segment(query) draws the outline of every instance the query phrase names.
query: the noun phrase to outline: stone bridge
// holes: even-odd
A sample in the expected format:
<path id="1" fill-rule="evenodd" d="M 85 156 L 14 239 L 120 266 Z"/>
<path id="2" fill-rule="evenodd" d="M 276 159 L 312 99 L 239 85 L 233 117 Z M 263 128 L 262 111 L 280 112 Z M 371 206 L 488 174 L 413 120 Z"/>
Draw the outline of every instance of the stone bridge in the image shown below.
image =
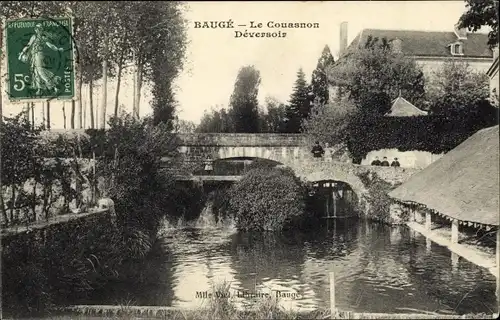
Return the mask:
<path id="1" fill-rule="evenodd" d="M 399 168 L 372 166 L 364 166 L 332 160 L 328 161 L 312 157 L 311 150 L 313 143 L 306 135 L 298 134 L 271 134 L 219 133 L 195 133 L 193 134 L 180 134 L 179 137 L 181 141 L 179 151 L 187 161 L 201 164 L 208 158 L 215 160 L 237 158 L 260 158 L 275 161 L 292 169 L 298 177 L 306 181 L 312 182 L 324 180 L 342 181 L 349 184 L 353 190 L 362 199 L 368 192 L 368 187 L 360 177 L 367 173 L 368 180 L 372 180 L 375 175 L 393 185 L 406 181 L 418 169 L 406 168 Z"/>

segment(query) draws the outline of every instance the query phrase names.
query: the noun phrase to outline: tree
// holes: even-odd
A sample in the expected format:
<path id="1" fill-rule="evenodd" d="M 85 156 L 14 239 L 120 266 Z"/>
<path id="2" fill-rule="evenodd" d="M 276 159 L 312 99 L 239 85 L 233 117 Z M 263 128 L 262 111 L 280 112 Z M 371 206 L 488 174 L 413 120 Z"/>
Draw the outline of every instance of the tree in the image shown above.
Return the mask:
<path id="1" fill-rule="evenodd" d="M 313 96 L 313 100 L 316 100 L 320 103 L 328 103 L 329 96 L 329 92 L 327 71 L 329 67 L 333 66 L 334 62 L 334 59 L 328 46 L 326 44 L 318 61 L 316 69 L 313 71 L 312 76 L 311 85 Z"/>
<path id="2" fill-rule="evenodd" d="M 447 61 L 434 75 L 427 87 L 427 97 L 429 109 L 435 114 L 454 114 L 458 112 L 470 110 L 474 107 L 488 100 L 489 96 L 489 80 L 487 75 L 483 73 L 474 72 L 466 62 L 456 61 Z"/>
<path id="3" fill-rule="evenodd" d="M 196 128 L 196 126 L 194 122 L 186 120 L 180 119 L 176 116 L 174 122 L 174 132 L 181 133 L 194 133 Z"/>
<path id="4" fill-rule="evenodd" d="M 229 191 L 229 197 L 228 212 L 235 215 L 236 225 L 239 230 L 272 231 L 279 231 L 300 219 L 304 217 L 305 209 L 305 190 L 300 181 L 290 169 L 266 168 L 259 168 L 251 170 L 239 181 L 233 185 Z"/>
<path id="5" fill-rule="evenodd" d="M 482 27 L 487 26 L 491 28 L 491 30 L 488 35 L 488 44 L 492 47 L 497 46 L 499 41 L 498 36 L 498 11 L 499 9 L 498 0 L 465 0 L 467 11 L 460 17 L 458 25 L 459 28 L 467 28 L 472 31 L 476 31 Z"/>
<path id="6" fill-rule="evenodd" d="M 170 101 L 171 92 L 164 90 L 170 86 L 172 82 L 182 69 L 187 40 L 186 23 L 182 13 L 185 4 L 179 2 L 151 1 L 143 2 L 130 2 L 130 27 L 131 33 L 129 38 L 132 44 L 133 59 L 135 66 L 134 103 L 133 107 L 135 116 L 139 116 L 139 105 L 143 81 L 150 81 L 157 88 L 154 94 L 157 99 L 153 109 L 166 107 L 168 109 L 172 107 L 162 105 L 163 101 Z M 167 110 L 160 113 L 164 115 L 170 112 Z M 158 97 L 165 92 L 166 97 Z"/>
<path id="7" fill-rule="evenodd" d="M 391 101 L 401 93 L 404 98 L 417 106 L 423 102 L 424 96 L 424 79 L 422 70 L 418 67 L 414 60 L 406 57 L 401 53 L 391 50 L 391 46 L 385 38 L 381 39 L 369 37 L 365 45 L 349 55 L 334 66 L 329 69 L 329 77 L 334 85 L 338 87 L 343 93 L 348 95 L 359 108 L 359 111 L 368 116 L 379 116 L 385 114 L 390 108 Z"/>
<path id="8" fill-rule="evenodd" d="M 259 117 L 258 108 L 258 92 L 261 81 L 260 72 L 253 66 L 246 66 L 239 69 L 233 92 L 230 98 L 230 109 L 232 114 L 234 127 L 235 132 L 254 133 L 258 132 Z"/>
<path id="9" fill-rule="evenodd" d="M 309 118 L 304 121 L 303 125 L 305 133 L 309 134 L 316 140 L 334 145 L 346 142 L 349 128 L 351 123 L 355 118 L 357 111 L 356 105 L 346 96 L 335 97 L 335 98 L 327 104 L 315 103 L 311 110 L 311 114 Z"/>
<path id="10" fill-rule="evenodd" d="M 286 115 L 287 119 L 286 126 L 286 132 L 291 133 L 299 133 L 301 129 L 301 125 L 302 121 L 308 117 L 311 107 L 311 103 L 310 88 L 307 84 L 303 70 L 301 67 L 297 73 L 297 78 L 294 85 L 293 91 L 290 98 L 289 104 L 286 109 Z"/>
<path id="11" fill-rule="evenodd" d="M 95 83 L 102 77 L 103 65 L 102 57 L 99 53 L 98 49 L 101 45 L 100 40 L 100 27 L 99 29 L 100 18 L 96 16 L 96 2 L 75 2 L 72 3 L 72 11 L 75 18 L 74 23 L 75 35 L 75 40 L 78 46 L 79 64 L 78 84 L 79 90 L 79 122 L 81 125 L 82 105 L 82 90 L 83 84 L 87 84 L 89 93 L 89 102 L 90 128 L 96 128 L 97 124 L 95 119 L 94 104 L 94 95 L 93 97 Z"/>
<path id="12" fill-rule="evenodd" d="M 271 97 L 266 97 L 266 111 L 261 116 L 262 123 L 261 132 L 277 133 L 285 131 L 286 107 L 285 105 L 276 99 Z"/>
<path id="13" fill-rule="evenodd" d="M 200 123 L 196 128 L 196 132 L 211 133 L 227 133 L 234 132 L 234 126 L 232 122 L 233 117 L 232 117 L 231 113 L 224 108 L 218 110 L 212 106 L 210 112 L 205 111 Z"/>

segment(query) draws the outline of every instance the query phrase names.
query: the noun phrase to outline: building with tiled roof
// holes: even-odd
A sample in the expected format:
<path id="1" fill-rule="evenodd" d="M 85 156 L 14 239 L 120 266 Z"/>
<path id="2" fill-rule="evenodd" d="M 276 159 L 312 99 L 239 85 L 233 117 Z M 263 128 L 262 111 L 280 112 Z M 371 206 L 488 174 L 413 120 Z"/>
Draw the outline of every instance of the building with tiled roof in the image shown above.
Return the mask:
<path id="1" fill-rule="evenodd" d="M 390 111 L 385 114 L 385 116 L 394 117 L 401 117 L 420 116 L 427 115 L 428 113 L 418 108 L 402 97 L 398 96 L 393 102 Z"/>
<path id="2" fill-rule="evenodd" d="M 447 61 L 454 59 L 459 59 L 468 63 L 472 70 L 486 73 L 493 61 L 493 52 L 488 45 L 488 35 L 481 33 L 469 33 L 464 29 L 458 29 L 455 27 L 453 31 L 446 32 L 424 31 L 397 30 L 365 29 L 358 34 L 347 48 L 347 23 L 341 24 L 340 47 L 340 54 L 341 56 L 364 45 L 369 37 L 381 39 L 386 38 L 394 50 L 414 58 L 418 64 L 422 66 L 423 71 L 426 78 L 430 77 L 436 71 Z"/>

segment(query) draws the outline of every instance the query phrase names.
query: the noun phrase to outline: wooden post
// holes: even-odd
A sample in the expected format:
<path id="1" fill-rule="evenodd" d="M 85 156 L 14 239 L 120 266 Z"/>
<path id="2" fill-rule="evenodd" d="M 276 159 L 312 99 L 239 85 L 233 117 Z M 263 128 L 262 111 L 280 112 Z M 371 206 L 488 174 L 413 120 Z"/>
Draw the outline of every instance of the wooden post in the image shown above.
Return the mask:
<path id="1" fill-rule="evenodd" d="M 336 211 L 337 211 L 336 208 L 337 203 L 336 202 L 336 198 L 335 189 L 332 193 L 333 202 L 333 206 L 334 216 L 335 217 L 337 216 Z"/>
<path id="2" fill-rule="evenodd" d="M 329 204 L 330 195 L 328 194 L 327 193 L 326 202 L 326 216 L 329 218 L 330 217 Z"/>
<path id="3" fill-rule="evenodd" d="M 431 213 L 430 211 L 426 211 L 425 216 L 426 220 L 425 221 L 425 229 L 430 231 L 432 226 L 432 218 Z"/>
<path id="4" fill-rule="evenodd" d="M 335 281 L 334 272 L 332 271 L 333 272 L 329 272 L 330 290 L 330 303 L 331 315 L 331 319 L 335 319 L 335 309 L 336 311 L 335 302 Z"/>
<path id="5" fill-rule="evenodd" d="M 452 251 L 451 256 L 452 272 L 456 272 L 458 269 L 459 260 L 460 256 L 454 252 L 453 253 Z"/>
<path id="6" fill-rule="evenodd" d="M 430 238 L 426 238 L 426 250 L 429 254 L 432 250 L 432 240 L 431 242 Z"/>
<path id="7" fill-rule="evenodd" d="M 459 225 L 458 220 L 454 219 L 452 222 L 451 235 L 451 243 L 453 244 L 457 244 L 459 240 Z"/>

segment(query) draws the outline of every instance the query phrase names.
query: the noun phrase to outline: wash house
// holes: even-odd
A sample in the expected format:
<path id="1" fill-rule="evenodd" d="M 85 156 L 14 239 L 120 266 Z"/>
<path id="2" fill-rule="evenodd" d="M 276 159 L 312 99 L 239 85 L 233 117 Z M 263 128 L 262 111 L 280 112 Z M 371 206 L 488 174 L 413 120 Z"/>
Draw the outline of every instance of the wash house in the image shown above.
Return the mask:
<path id="1" fill-rule="evenodd" d="M 447 246 L 451 251 L 476 264 L 489 269 L 497 278 L 497 298 L 500 291 L 499 273 L 500 257 L 499 202 L 499 125 L 480 130 L 458 146 L 420 172 L 416 174 L 389 194 L 399 205 L 399 209 L 408 217 L 410 226 L 432 240 L 436 240 L 441 245 Z"/>

